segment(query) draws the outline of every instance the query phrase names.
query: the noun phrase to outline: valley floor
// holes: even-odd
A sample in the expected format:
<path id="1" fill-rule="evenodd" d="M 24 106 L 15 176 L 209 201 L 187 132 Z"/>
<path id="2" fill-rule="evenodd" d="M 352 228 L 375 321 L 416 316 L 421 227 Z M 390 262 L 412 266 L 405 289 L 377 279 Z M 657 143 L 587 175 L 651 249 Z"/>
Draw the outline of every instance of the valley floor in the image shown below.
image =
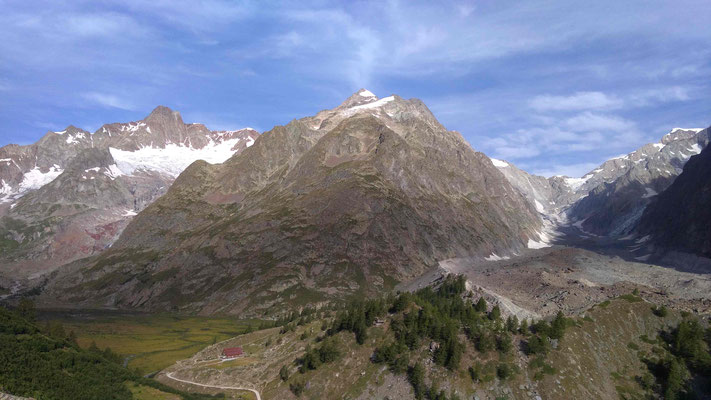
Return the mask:
<path id="1" fill-rule="evenodd" d="M 401 284 L 398 289 L 411 291 L 427 286 L 448 274 L 464 274 L 472 290 L 500 303 L 505 312 L 519 317 L 536 319 L 553 315 L 560 310 L 567 314 L 582 312 L 595 304 L 630 292 L 636 289 L 652 302 L 703 315 L 711 314 L 711 268 L 705 268 L 711 261 L 673 253 L 661 259 L 655 258 L 645 246 L 646 239 L 632 236 L 622 237 L 602 237 L 584 231 L 579 224 L 557 223 L 550 237 L 550 247 L 525 250 L 522 254 L 498 258 L 491 261 L 484 259 L 452 259 L 440 261 L 439 265 L 417 279 Z"/>

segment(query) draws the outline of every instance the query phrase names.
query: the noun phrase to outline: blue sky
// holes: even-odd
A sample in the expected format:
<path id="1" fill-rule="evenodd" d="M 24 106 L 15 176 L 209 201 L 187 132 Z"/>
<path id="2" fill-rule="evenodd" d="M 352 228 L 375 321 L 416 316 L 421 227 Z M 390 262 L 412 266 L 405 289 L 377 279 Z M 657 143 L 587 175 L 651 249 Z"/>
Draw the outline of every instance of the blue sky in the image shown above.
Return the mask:
<path id="1" fill-rule="evenodd" d="M 150 1 L 0 1 L 0 144 L 34 142 L 48 130 L 60 130 L 71 124 L 94 132 L 102 123 L 141 120 L 159 103 L 180 111 L 187 122 L 200 122 L 215 130 L 251 126 L 261 131 L 336 105 L 362 86 L 382 97 L 393 94 L 422 99 L 446 127 L 461 132 L 477 151 L 510 161 L 533 173 L 580 176 L 607 158 L 631 151 L 647 142 L 656 141 L 673 127 L 705 127 L 711 124 L 711 5 L 709 1 L 438 1 L 259 2 L 154 0 Z"/>

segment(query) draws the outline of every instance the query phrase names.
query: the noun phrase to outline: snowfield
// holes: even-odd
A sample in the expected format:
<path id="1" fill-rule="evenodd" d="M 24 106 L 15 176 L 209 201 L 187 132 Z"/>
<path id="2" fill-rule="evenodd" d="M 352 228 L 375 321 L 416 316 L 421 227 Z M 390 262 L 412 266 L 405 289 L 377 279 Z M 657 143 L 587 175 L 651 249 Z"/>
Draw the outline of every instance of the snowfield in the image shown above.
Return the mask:
<path id="1" fill-rule="evenodd" d="M 116 170 L 112 171 L 114 176 L 123 175 L 132 175 L 137 171 L 154 171 L 175 178 L 192 163 L 198 160 L 203 160 L 211 164 L 222 163 L 234 154 L 233 148 L 243 139 L 235 138 L 219 143 L 211 142 L 203 148 L 198 149 L 180 144 L 167 144 L 165 148 L 151 147 L 143 147 L 136 151 L 126 151 L 114 148 L 108 149 L 116 162 Z M 249 138 L 246 144 L 247 148 L 254 143 L 254 139 Z"/>

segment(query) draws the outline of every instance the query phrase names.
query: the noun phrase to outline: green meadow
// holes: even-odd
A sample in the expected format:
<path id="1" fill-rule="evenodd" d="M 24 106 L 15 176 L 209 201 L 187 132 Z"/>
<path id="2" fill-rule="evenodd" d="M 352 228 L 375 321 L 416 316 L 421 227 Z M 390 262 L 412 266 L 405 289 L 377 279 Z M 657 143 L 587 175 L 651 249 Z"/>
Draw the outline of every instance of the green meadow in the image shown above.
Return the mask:
<path id="1" fill-rule="evenodd" d="M 59 321 L 67 332 L 73 331 L 81 347 L 88 347 L 94 342 L 101 350 L 107 347 L 128 359 L 128 367 L 139 370 L 144 375 L 164 369 L 177 361 L 191 356 L 208 345 L 242 334 L 251 329 L 258 329 L 263 322 L 258 320 L 243 320 L 227 317 L 209 317 L 166 314 L 133 314 L 101 311 L 83 312 L 47 312 L 40 317 L 46 321 Z"/>

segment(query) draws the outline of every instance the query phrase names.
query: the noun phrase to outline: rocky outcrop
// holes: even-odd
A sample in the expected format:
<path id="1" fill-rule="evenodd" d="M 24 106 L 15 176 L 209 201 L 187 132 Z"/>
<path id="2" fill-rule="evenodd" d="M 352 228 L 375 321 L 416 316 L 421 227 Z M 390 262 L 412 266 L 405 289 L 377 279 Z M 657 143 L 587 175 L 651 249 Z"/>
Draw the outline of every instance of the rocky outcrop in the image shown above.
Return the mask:
<path id="1" fill-rule="evenodd" d="M 641 236 L 650 235 L 654 246 L 659 253 L 674 250 L 711 259 L 711 207 L 711 147 L 707 146 L 700 154 L 692 157 L 684 166 L 683 171 L 667 189 L 658 195 L 644 211 L 637 227 L 637 231 Z"/>

